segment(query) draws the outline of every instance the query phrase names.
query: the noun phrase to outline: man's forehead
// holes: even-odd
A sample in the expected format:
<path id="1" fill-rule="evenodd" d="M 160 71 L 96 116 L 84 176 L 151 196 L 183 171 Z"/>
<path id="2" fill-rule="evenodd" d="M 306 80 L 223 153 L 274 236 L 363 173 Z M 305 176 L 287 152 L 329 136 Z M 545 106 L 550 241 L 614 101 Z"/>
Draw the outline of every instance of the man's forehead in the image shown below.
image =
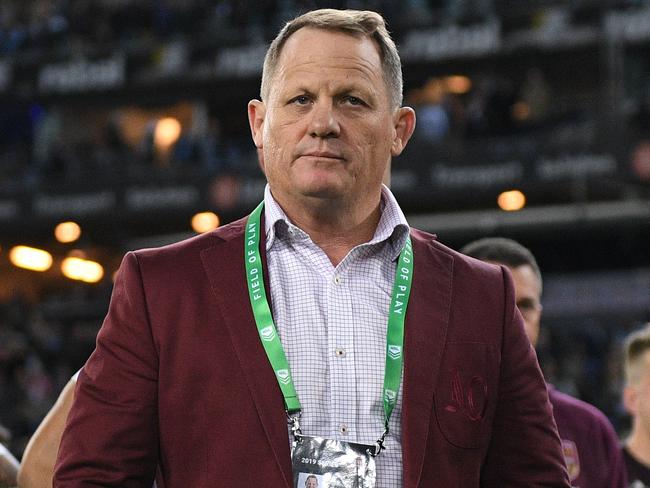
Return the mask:
<path id="1" fill-rule="evenodd" d="M 646 389 L 650 386 L 650 350 L 646 350 L 626 365 L 626 376 L 629 384 Z"/>
<path id="2" fill-rule="evenodd" d="M 535 272 L 532 266 L 528 264 L 523 264 L 516 266 L 508 266 L 512 274 L 524 279 L 527 284 L 533 284 L 539 286 L 539 278 Z"/>
<path id="3" fill-rule="evenodd" d="M 643 366 L 644 372 L 650 372 L 650 349 L 646 349 L 641 355 L 639 359 L 641 360 L 639 361 Z"/>
<path id="4" fill-rule="evenodd" d="M 296 63 L 311 62 L 320 62 L 333 55 L 344 61 L 345 57 L 345 48 L 354 47 L 354 59 L 363 64 L 370 70 L 375 71 L 381 68 L 381 52 L 377 43 L 373 38 L 366 35 L 346 31 L 308 27 L 303 27 L 291 35 L 285 42 L 281 50 L 279 58 L 279 68 Z"/>

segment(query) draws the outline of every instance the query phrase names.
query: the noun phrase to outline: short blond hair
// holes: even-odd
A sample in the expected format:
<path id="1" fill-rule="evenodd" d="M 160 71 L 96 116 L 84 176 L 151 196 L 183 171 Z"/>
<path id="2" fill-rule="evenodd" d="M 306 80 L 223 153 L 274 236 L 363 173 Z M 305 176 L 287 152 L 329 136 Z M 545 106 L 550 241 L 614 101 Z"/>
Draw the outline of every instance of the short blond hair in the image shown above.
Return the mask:
<path id="1" fill-rule="evenodd" d="M 391 103 L 394 108 L 401 106 L 403 86 L 401 63 L 396 46 L 387 29 L 383 17 L 378 13 L 371 11 L 324 9 L 320 9 L 309 12 L 297 17 L 286 24 L 272 42 L 266 54 L 264 62 L 260 94 L 263 101 L 268 98 L 282 49 L 288 38 L 301 28 L 307 27 L 344 33 L 355 37 L 366 36 L 374 40 L 379 48 L 384 78 Z"/>
<path id="2" fill-rule="evenodd" d="M 647 323 L 643 328 L 632 333 L 626 338 L 624 346 L 624 361 L 626 382 L 628 385 L 638 383 L 641 378 L 641 364 L 645 352 L 650 350 L 650 323 Z"/>

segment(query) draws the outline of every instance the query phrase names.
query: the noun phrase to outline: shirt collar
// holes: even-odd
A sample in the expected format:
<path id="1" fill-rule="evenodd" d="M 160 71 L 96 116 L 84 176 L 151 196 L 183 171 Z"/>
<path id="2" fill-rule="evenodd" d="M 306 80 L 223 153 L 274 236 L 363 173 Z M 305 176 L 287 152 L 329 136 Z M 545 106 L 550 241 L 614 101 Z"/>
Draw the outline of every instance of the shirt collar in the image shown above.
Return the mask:
<path id="1" fill-rule="evenodd" d="M 393 194 L 386 186 L 382 184 L 381 193 L 381 201 L 380 205 L 381 215 L 377 228 L 373 237 L 367 244 L 375 244 L 388 240 L 391 247 L 391 256 L 393 260 L 397 259 L 405 243 L 409 233 L 409 225 Z M 270 250 L 279 234 L 283 234 L 284 230 L 293 229 L 305 235 L 305 233 L 291 222 L 280 206 L 272 196 L 268 183 L 265 188 L 264 197 L 265 226 L 266 236 L 266 250 Z"/>

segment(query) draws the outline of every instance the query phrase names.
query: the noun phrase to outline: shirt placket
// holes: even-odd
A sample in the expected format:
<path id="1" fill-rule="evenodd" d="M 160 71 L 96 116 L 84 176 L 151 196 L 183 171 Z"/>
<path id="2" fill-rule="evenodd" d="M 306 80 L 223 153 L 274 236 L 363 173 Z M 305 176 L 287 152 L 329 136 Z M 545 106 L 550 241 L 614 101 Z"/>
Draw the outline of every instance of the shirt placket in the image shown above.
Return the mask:
<path id="1" fill-rule="evenodd" d="M 330 398 L 331 421 L 330 430 L 333 438 L 345 441 L 356 441 L 358 433 L 355 420 L 357 416 L 357 395 L 354 336 L 352 332 L 353 317 L 352 300 L 348 277 L 348 261 L 352 256 L 347 256 L 345 260 L 334 269 L 328 284 L 327 318 L 328 322 L 328 357 L 331 387 Z"/>

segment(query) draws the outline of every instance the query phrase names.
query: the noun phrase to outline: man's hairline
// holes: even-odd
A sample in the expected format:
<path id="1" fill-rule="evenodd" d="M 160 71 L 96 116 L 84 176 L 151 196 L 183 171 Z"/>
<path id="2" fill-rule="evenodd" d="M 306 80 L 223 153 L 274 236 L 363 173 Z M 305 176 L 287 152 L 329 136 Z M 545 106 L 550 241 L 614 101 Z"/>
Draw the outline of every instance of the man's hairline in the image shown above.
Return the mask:
<path id="1" fill-rule="evenodd" d="M 632 374 L 632 370 L 637 370 L 644 365 L 643 363 L 650 364 L 650 347 L 646 347 L 643 351 L 635 355 L 634 358 L 626 358 L 624 366 L 625 370 L 625 386 L 632 387 L 637 387 L 642 382 L 644 377 L 650 374 L 650 372 L 643 373 L 642 371 L 636 374 Z"/>
<path id="2" fill-rule="evenodd" d="M 304 25 L 289 34 L 278 47 L 276 53 L 277 53 L 274 68 L 272 72 L 272 77 L 267 78 L 267 86 L 269 90 L 275 81 L 286 44 L 295 34 L 304 29 L 309 29 L 326 32 L 337 33 L 341 33 L 359 39 L 369 39 L 373 44 L 379 57 L 381 77 L 385 87 L 391 113 L 395 113 L 402 105 L 399 100 L 393 100 L 392 91 L 389 84 L 384 67 L 383 52 L 380 43 L 372 34 L 336 27 L 331 27 L 311 25 Z M 262 102 L 266 104 L 268 100 L 269 96 L 265 96 L 262 89 L 260 91 L 260 97 Z"/>

